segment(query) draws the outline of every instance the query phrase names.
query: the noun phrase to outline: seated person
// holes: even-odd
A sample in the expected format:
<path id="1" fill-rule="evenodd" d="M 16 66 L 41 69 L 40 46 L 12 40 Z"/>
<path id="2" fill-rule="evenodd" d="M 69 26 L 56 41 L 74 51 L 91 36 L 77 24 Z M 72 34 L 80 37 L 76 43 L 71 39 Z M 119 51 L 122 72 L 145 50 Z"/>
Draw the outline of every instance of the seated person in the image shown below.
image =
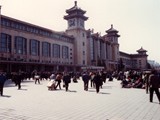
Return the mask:
<path id="1" fill-rule="evenodd" d="M 144 79 L 140 78 L 136 81 L 135 82 L 133 86 L 135 88 L 142 88 L 143 84 L 143 80 Z"/>
<path id="2" fill-rule="evenodd" d="M 122 88 L 131 88 L 132 87 L 132 83 L 131 78 L 126 79 L 122 80 L 121 84 L 122 86 Z"/>

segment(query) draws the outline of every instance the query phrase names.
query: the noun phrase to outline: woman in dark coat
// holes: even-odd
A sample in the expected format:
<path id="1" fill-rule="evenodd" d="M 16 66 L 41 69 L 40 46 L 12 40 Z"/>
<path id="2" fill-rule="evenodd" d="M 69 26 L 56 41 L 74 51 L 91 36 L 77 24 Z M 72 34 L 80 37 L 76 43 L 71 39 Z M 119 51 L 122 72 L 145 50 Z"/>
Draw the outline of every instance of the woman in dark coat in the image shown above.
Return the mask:
<path id="1" fill-rule="evenodd" d="M 96 88 L 96 92 L 99 93 L 100 87 L 101 85 L 102 87 L 102 80 L 100 75 L 98 74 L 100 73 L 97 73 L 94 78 L 94 80 L 93 78 Z"/>

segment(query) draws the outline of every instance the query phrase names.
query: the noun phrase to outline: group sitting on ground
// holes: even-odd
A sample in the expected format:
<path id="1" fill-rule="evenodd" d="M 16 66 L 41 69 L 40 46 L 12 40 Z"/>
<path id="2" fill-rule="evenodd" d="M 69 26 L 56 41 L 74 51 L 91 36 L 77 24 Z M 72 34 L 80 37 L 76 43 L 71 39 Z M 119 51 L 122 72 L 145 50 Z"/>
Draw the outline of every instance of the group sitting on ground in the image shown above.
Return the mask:
<path id="1" fill-rule="evenodd" d="M 128 71 L 123 74 L 124 75 L 121 83 L 123 89 L 124 88 L 140 88 L 144 89 L 146 86 L 148 74 L 144 72 L 130 71 Z"/>

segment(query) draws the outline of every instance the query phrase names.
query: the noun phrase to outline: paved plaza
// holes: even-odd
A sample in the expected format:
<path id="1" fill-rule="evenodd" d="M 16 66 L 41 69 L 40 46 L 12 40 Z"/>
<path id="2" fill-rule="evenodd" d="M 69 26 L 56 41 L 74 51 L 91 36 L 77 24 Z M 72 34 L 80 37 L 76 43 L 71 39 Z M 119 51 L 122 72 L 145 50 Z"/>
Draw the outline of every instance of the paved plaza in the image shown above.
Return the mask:
<path id="1" fill-rule="evenodd" d="M 100 93 L 97 94 L 95 89 L 89 87 L 88 91 L 83 91 L 83 83 L 80 79 L 77 83 L 71 83 L 69 87 L 70 92 L 66 92 L 63 87 L 62 90 L 48 91 L 47 86 L 48 80 L 41 81 L 41 84 L 34 84 L 34 80 L 27 80 L 22 82 L 22 89 L 20 90 L 16 89 L 19 88 L 13 84 L 6 84 L 4 90 L 4 95 L 2 98 L 0 95 L 0 120 L 160 120 L 160 106 L 157 98 L 155 94 L 154 95 L 153 103 L 149 103 L 149 94 L 146 94 L 144 89 L 138 89 L 132 88 L 128 89 L 120 87 L 120 81 L 115 80 L 114 78 L 113 82 L 106 81 L 104 84 L 102 89 L 100 89 Z"/>

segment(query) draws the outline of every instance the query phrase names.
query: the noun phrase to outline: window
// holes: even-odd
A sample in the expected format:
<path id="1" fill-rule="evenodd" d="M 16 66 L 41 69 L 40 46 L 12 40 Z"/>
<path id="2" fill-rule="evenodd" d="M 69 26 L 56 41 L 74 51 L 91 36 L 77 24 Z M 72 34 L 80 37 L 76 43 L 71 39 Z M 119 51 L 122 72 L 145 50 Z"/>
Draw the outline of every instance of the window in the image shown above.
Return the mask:
<path id="1" fill-rule="evenodd" d="M 11 22 L 9 20 L 2 18 L 1 23 L 3 26 L 10 27 L 11 26 Z"/>
<path id="2" fill-rule="evenodd" d="M 82 36 L 85 37 L 85 33 L 82 33 Z"/>
<path id="3" fill-rule="evenodd" d="M 85 42 L 81 43 L 84 45 L 82 46 L 85 46 Z"/>
<path id="4" fill-rule="evenodd" d="M 83 65 L 85 65 L 85 60 L 83 60 Z"/>
<path id="5" fill-rule="evenodd" d="M 83 51 L 83 55 L 85 55 L 85 51 Z"/>
<path id="6" fill-rule="evenodd" d="M 30 42 L 30 54 L 34 56 L 39 56 L 39 53 L 40 49 L 39 51 L 40 47 L 40 42 L 37 40 L 31 39 Z"/>
<path id="7" fill-rule="evenodd" d="M 55 58 L 60 58 L 60 45 L 56 44 L 53 44 L 52 51 L 52 56 Z"/>
<path id="8" fill-rule="evenodd" d="M 62 58 L 68 59 L 69 57 L 69 48 L 66 46 L 62 46 Z"/>
<path id="9" fill-rule="evenodd" d="M 0 46 L 0 52 L 7 52 L 11 53 L 11 35 L 5 34 L 6 33 L 1 33 Z"/>
<path id="10" fill-rule="evenodd" d="M 94 54 L 95 56 L 94 49 L 94 40 L 92 39 L 90 39 L 89 43 L 90 41 L 90 54 L 91 60 L 94 60 Z"/>
<path id="11" fill-rule="evenodd" d="M 27 54 L 27 39 L 19 36 L 16 36 L 15 39 L 14 48 L 15 46 L 15 53 L 20 54 Z"/>
<path id="12" fill-rule="evenodd" d="M 50 43 L 47 42 L 43 42 L 42 45 L 42 56 L 46 57 L 50 57 Z"/>

